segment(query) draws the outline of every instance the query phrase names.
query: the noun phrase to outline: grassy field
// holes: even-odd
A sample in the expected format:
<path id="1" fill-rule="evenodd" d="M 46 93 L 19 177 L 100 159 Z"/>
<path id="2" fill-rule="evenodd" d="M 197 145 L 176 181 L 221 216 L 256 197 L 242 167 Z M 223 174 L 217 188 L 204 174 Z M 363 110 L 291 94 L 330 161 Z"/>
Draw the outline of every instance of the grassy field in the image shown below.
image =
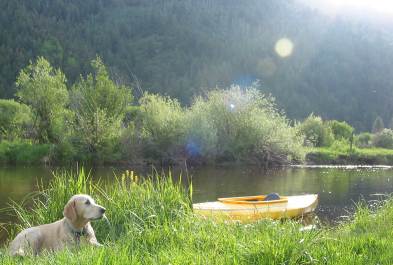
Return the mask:
<path id="1" fill-rule="evenodd" d="M 318 148 L 306 148 L 306 159 L 307 163 L 318 164 L 358 164 L 377 165 L 375 164 L 384 165 L 393 165 L 393 149 L 373 148 L 355 148 L 351 151 L 347 150 L 336 149 L 327 147 L 320 147 Z"/>
<path id="2" fill-rule="evenodd" d="M 16 205 L 14 211 L 19 216 L 20 226 L 13 226 L 13 233 L 31 225 L 51 222 L 61 217 L 63 205 L 73 193 L 90 193 L 101 204 L 106 207 L 110 225 L 101 220 L 93 223 L 98 239 L 106 246 L 99 248 L 83 246 L 79 249 L 66 250 L 56 253 L 47 253 L 38 257 L 14 258 L 7 256 L 5 248 L 0 249 L 0 264 L 141 264 L 390 264 L 393 259 L 393 239 L 393 201 L 386 202 L 374 214 L 362 206 L 358 210 L 352 222 L 333 228 L 323 228 L 311 231 L 301 231 L 301 225 L 295 221 L 275 222 L 266 220 L 253 224 L 217 223 L 194 216 L 191 210 L 191 197 L 192 187 L 186 191 L 181 183 L 172 182 L 171 177 L 153 176 L 153 180 L 141 180 L 128 171 L 108 186 L 103 183 L 93 184 L 83 171 L 78 174 L 67 173 L 57 174 L 49 186 L 34 197 L 34 211 L 26 211 L 24 207 Z"/>

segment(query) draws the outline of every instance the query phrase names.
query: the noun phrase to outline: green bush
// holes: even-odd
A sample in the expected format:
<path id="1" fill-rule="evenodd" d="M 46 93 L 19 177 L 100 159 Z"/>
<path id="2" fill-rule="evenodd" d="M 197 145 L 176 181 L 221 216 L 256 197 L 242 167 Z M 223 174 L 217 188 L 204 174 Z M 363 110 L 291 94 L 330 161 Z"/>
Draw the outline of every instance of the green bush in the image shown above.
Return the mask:
<path id="1" fill-rule="evenodd" d="M 174 155 L 178 152 L 183 143 L 185 129 L 184 118 L 184 112 L 178 100 L 163 96 L 145 93 L 139 101 L 140 105 L 137 120 L 138 125 L 137 129 L 140 134 L 141 144 L 143 144 L 144 154 L 147 158 L 160 159 L 172 159 Z"/>
<path id="2" fill-rule="evenodd" d="M 28 135 L 27 128 L 32 125 L 31 113 L 30 108 L 26 105 L 17 102 L 13 100 L 0 99 L 0 140 L 13 140 L 19 138 L 23 138 Z"/>
<path id="3" fill-rule="evenodd" d="M 365 132 L 366 133 L 361 133 L 355 137 L 354 141 L 356 146 L 362 148 L 370 147 L 371 145 L 372 135 L 371 133 Z"/>
<path id="4" fill-rule="evenodd" d="M 307 146 L 321 147 L 326 146 L 330 146 L 334 140 L 334 136 L 332 130 L 328 125 L 324 123 L 321 117 L 315 116 L 312 114 L 302 122 L 302 123 L 298 125 L 299 132 L 304 135 L 304 145 Z"/>
<path id="5" fill-rule="evenodd" d="M 16 141 L 12 142 L 6 141 L 2 141 L 0 144 L 0 163 L 19 164 L 35 164 L 45 162 L 49 162 L 50 158 L 51 145 L 47 144 L 34 144 L 30 142 L 24 141 Z"/>
<path id="6" fill-rule="evenodd" d="M 140 115 L 140 107 L 138 106 L 127 106 L 124 113 L 123 122 L 124 127 L 129 127 L 131 123 L 134 123 L 139 115 Z"/>
<path id="7" fill-rule="evenodd" d="M 332 120 L 327 122 L 328 125 L 331 129 L 335 139 L 339 140 L 344 139 L 349 140 L 352 136 L 352 134 L 354 130 L 354 128 L 344 121 L 341 122 L 336 120 Z"/>
<path id="8" fill-rule="evenodd" d="M 208 93 L 206 97 L 197 97 L 187 113 L 187 135 L 186 148 L 189 155 L 200 155 L 204 157 L 209 158 L 228 160 L 239 160 L 257 162 L 274 162 L 281 163 L 286 162 L 292 159 L 302 159 L 301 146 L 302 139 L 296 135 L 295 129 L 289 125 L 289 123 L 285 116 L 277 110 L 273 99 L 265 96 L 254 88 L 251 88 L 243 90 L 238 87 L 232 87 L 227 90 L 215 90 Z"/>
<path id="9" fill-rule="evenodd" d="M 334 140 L 330 147 L 328 147 L 332 150 L 335 150 L 339 152 L 343 152 L 346 153 L 350 152 L 350 142 L 347 140 L 342 138 L 339 140 Z"/>
<path id="10" fill-rule="evenodd" d="M 386 148 L 389 149 L 393 149 L 393 130 L 389 129 L 383 129 L 382 131 L 376 134 L 372 137 L 372 145 L 376 147 Z"/>
<path id="11" fill-rule="evenodd" d="M 118 138 L 120 137 L 121 125 L 127 106 L 132 103 L 132 90 L 125 86 L 120 86 L 111 80 L 108 72 L 101 59 L 98 57 L 91 62 L 94 72 L 79 80 L 73 87 L 71 94 L 71 110 L 75 113 L 74 128 L 74 137 L 78 139 L 82 149 L 91 154 L 92 158 L 99 161 L 109 158 L 113 159 L 115 150 L 118 146 Z"/>

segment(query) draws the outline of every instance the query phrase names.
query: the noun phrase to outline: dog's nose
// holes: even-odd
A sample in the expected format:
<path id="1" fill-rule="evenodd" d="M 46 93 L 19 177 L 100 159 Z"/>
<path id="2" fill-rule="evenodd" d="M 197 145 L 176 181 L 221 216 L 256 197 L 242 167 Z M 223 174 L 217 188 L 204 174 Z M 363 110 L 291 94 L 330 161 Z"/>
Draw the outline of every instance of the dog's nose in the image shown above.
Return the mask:
<path id="1" fill-rule="evenodd" d="M 104 208 L 100 208 L 100 213 L 103 214 L 105 213 L 106 209 Z"/>

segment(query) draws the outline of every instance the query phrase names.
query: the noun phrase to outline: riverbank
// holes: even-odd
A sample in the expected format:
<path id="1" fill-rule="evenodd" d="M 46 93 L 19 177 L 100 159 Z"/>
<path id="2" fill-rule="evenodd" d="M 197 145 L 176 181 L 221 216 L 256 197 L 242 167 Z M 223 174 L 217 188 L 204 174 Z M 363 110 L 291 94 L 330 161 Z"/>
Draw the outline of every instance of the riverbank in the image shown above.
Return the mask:
<path id="1" fill-rule="evenodd" d="M 78 250 L 67 250 L 54 254 L 48 254 L 35 258 L 24 258 L 24 264 L 189 264 L 377 264 L 389 264 L 393 258 L 391 234 L 385 231 L 393 231 L 393 201 L 388 201 L 374 213 L 361 206 L 357 211 L 352 222 L 333 228 L 325 228 L 301 232 L 301 225 L 293 221 L 281 222 L 263 221 L 253 224 L 244 225 L 233 223 L 216 223 L 194 216 L 191 209 L 191 200 L 192 186 L 187 190 L 181 185 L 161 176 L 153 176 L 155 181 L 148 180 L 142 181 L 130 171 L 118 177 L 116 182 L 109 185 L 96 185 L 82 172 L 76 175 L 68 173 L 58 174 L 51 182 L 48 189 L 42 189 L 41 196 L 35 197 L 35 211 L 27 211 L 22 207 L 17 209 L 23 227 L 33 224 L 46 223 L 61 217 L 62 208 L 66 200 L 74 193 L 91 193 L 96 200 L 107 208 L 107 215 L 112 225 L 108 225 L 103 221 L 98 221 L 93 224 L 98 238 L 105 246 L 101 248 L 83 247 Z M 2 247 L 0 255 L 3 264 L 19 264 L 21 259 L 8 257 Z M 21 227 L 12 226 L 13 230 Z"/>
<path id="2" fill-rule="evenodd" d="M 364 165 L 393 165 L 393 149 L 373 148 L 354 148 L 351 152 L 346 150 L 337 150 L 329 148 L 322 147 L 318 148 L 306 148 L 306 164 L 319 164 L 346 165 L 351 164 Z"/>
<path id="3" fill-rule="evenodd" d="M 306 154 L 304 163 L 310 165 L 393 165 L 393 149 L 373 148 L 354 148 L 351 153 L 347 150 L 341 150 L 325 147 L 314 147 L 312 148 L 305 148 L 301 152 Z M 10 142 L 4 141 L 0 143 L 0 164 L 5 165 L 45 165 L 60 166 L 69 164 L 74 162 L 70 160 L 61 159 L 61 154 L 56 153 L 56 146 L 47 144 L 35 144 L 27 142 Z M 178 166 L 176 165 L 184 166 L 185 162 L 189 165 L 206 165 L 210 164 L 221 165 L 233 164 L 233 162 L 225 161 L 208 161 L 205 159 L 197 158 L 193 160 L 192 158 L 188 159 L 168 160 L 167 161 L 147 159 L 134 159 L 128 160 L 123 159 L 98 162 L 102 164 L 120 166 L 142 166 L 153 165 L 164 166 L 171 165 Z M 266 166 L 265 161 L 258 162 L 256 158 L 255 160 L 239 161 L 239 165 L 248 165 Z M 293 161 L 294 164 L 302 164 L 302 161 Z M 271 162 L 270 166 L 278 166 Z M 85 161 L 85 162 L 94 164 L 94 162 Z"/>

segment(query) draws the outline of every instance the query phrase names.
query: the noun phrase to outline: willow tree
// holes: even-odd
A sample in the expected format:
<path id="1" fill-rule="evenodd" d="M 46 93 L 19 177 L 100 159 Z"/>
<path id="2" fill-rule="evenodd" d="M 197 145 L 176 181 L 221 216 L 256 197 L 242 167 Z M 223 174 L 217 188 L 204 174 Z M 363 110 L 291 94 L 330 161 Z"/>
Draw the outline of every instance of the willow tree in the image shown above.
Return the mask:
<path id="1" fill-rule="evenodd" d="M 96 159 L 102 149 L 108 146 L 111 141 L 119 136 L 121 122 L 127 107 L 132 102 L 132 93 L 129 87 L 118 85 L 111 80 L 107 70 L 101 59 L 98 56 L 91 64 L 93 69 L 93 73 L 88 74 L 85 78 L 81 76 L 80 80 L 73 86 L 71 96 L 71 107 L 75 114 L 75 131 L 83 145 L 87 147 L 89 152 L 91 152 Z"/>
<path id="2" fill-rule="evenodd" d="M 16 96 L 23 102 L 31 107 L 34 122 L 33 123 L 39 142 L 44 143 L 48 142 L 53 143 L 58 141 L 59 136 L 62 124 L 61 118 L 65 111 L 65 107 L 68 102 L 69 97 L 66 85 L 66 78 L 60 69 L 54 69 L 46 59 L 40 56 L 35 63 L 30 62 L 28 66 L 20 72 L 16 82 L 17 90 Z"/>

